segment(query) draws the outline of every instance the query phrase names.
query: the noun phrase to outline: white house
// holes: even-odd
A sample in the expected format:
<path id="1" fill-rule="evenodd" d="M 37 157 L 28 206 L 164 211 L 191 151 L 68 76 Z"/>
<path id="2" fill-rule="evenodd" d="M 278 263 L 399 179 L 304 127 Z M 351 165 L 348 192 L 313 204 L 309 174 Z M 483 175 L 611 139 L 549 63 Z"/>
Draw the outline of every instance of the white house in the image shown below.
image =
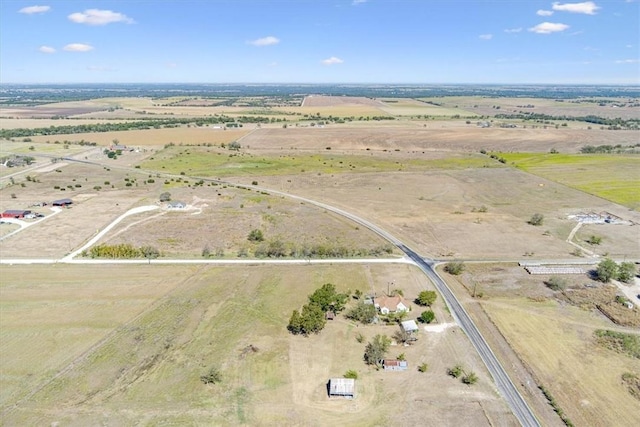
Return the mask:
<path id="1" fill-rule="evenodd" d="M 374 306 L 379 310 L 381 314 L 385 314 L 400 312 L 405 312 L 409 311 L 409 303 L 404 300 L 401 296 L 398 295 L 394 296 L 388 296 L 376 297 L 374 300 Z"/>

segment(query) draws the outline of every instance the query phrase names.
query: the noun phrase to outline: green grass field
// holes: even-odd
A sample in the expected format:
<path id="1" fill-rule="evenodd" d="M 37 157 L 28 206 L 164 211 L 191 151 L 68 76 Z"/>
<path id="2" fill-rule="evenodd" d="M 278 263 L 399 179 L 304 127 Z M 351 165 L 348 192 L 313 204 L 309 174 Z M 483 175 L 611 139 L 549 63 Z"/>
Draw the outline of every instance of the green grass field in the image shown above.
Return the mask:
<path id="1" fill-rule="evenodd" d="M 504 158 L 510 164 L 525 171 L 580 190 L 631 208 L 640 211 L 640 156 L 634 155 L 588 154 L 552 154 L 530 153 L 501 153 L 497 156 Z"/>
<path id="2" fill-rule="evenodd" d="M 485 157 L 474 154 L 455 154 L 443 159 L 410 159 L 382 158 L 378 156 L 356 156 L 327 154 L 271 156 L 220 150 L 203 147 L 169 147 L 142 164 L 141 168 L 177 174 L 183 172 L 188 175 L 210 177 L 284 175 L 304 173 L 355 173 L 457 169 L 499 167 L 499 165 Z"/>

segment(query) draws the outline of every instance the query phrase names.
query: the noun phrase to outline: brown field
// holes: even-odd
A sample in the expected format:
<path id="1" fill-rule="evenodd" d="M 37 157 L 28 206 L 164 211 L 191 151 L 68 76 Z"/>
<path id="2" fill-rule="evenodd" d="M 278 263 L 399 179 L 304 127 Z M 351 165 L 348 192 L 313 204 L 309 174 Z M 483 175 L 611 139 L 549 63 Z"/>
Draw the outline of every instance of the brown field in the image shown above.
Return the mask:
<path id="1" fill-rule="evenodd" d="M 581 117 L 591 115 L 609 118 L 636 119 L 640 116 L 640 106 L 628 106 L 629 98 L 608 99 L 618 104 L 626 104 L 622 107 L 614 106 L 611 102 L 600 106 L 601 99 L 588 100 L 584 99 L 578 101 L 572 100 L 557 101 L 553 99 L 529 98 L 514 98 L 502 97 L 498 98 L 478 97 L 447 97 L 443 98 L 426 98 L 422 100 L 443 104 L 443 107 L 458 107 L 479 115 L 485 115 L 492 116 L 496 114 L 516 114 L 522 112 L 545 114 L 559 116 Z M 533 105 L 533 108 L 524 108 L 528 105 Z M 501 109 L 496 109 L 497 105 Z"/>
<path id="2" fill-rule="evenodd" d="M 379 333 L 392 335 L 397 326 L 358 326 L 339 317 L 318 335 L 307 338 L 291 336 L 285 329 L 291 310 L 304 303 L 305 295 L 325 282 L 335 283 L 338 288 L 381 292 L 390 278 L 409 296 L 430 285 L 410 266 L 280 267 L 258 266 L 237 268 L 154 266 L 117 268 L 107 266 L 94 268 L 90 277 L 83 277 L 81 266 L 32 267 L 2 266 L 3 339 L 2 377 L 2 419 L 7 424 L 59 423 L 67 425 L 85 425 L 99 419 L 108 424 L 179 424 L 324 425 L 337 422 L 358 425 L 387 425 L 392 419 L 403 424 L 419 424 L 425 417 L 446 425 L 459 422 L 475 426 L 514 426 L 516 421 L 496 394 L 484 367 L 459 329 L 455 326 L 439 333 L 421 331 L 417 343 L 410 347 L 391 346 L 390 357 L 404 352 L 412 369 L 394 374 L 366 368 L 362 360 L 364 345 L 356 342 L 355 333 L 362 333 L 366 340 Z M 325 382 L 332 377 L 339 377 L 350 368 L 359 372 L 356 400 L 327 399 Z M 468 387 L 445 374 L 448 367 L 458 362 L 481 377 L 477 385 Z M 202 385 L 198 377 L 215 365 L 221 370 L 224 382 L 213 386 Z M 15 357 L 26 347 L 49 353 L 49 358 Z M 452 322 L 440 303 L 435 308 L 439 322 Z M 418 373 L 415 366 L 425 362 L 430 365 L 427 373 Z M 257 352 L 242 353 L 249 344 L 257 348 Z M 40 323 L 45 319 L 50 329 L 44 331 Z"/>
<path id="3" fill-rule="evenodd" d="M 118 139 L 119 143 L 131 147 L 151 146 L 160 147 L 170 143 L 179 144 L 218 144 L 232 142 L 251 132 L 253 126 L 235 130 L 227 130 L 210 127 L 185 127 L 162 129 L 136 130 L 113 132 L 101 132 L 60 135 L 38 136 L 31 137 L 33 141 L 43 143 L 47 141 L 64 140 L 77 141 L 84 140 L 97 143 L 102 146 L 112 145 L 114 139 Z"/>
<path id="4" fill-rule="evenodd" d="M 9 425 L 166 424 L 347 425 L 420 425 L 426 418 L 440 425 L 516 425 L 516 421 L 495 392 L 491 379 L 457 326 L 439 334 L 422 332 L 417 345 L 407 348 L 392 347 L 393 356 L 405 351 L 412 368 L 423 361 L 431 365 L 428 373 L 407 372 L 390 375 L 365 368 L 355 334 L 394 333 L 388 326 L 358 327 L 341 318 L 316 337 L 291 337 L 284 328 L 293 308 L 299 308 L 308 293 L 325 282 L 336 283 L 340 289 L 383 291 L 392 280 L 411 298 L 431 284 L 407 265 L 247 266 L 241 267 L 134 265 L 0 266 L 0 335 L 3 343 L 0 360 L 0 396 L 4 421 Z M 268 126 L 225 131 L 206 128 L 183 128 L 47 137 L 59 139 L 86 139 L 107 146 L 114 140 L 141 149 L 110 161 L 98 148 L 79 156 L 100 165 L 63 163 L 14 174 L 15 184 L 0 188 L 0 210 L 26 208 L 36 202 L 70 196 L 73 207 L 0 242 L 1 258 L 61 258 L 132 207 L 155 204 L 164 190 L 194 208 L 178 212 L 154 211 L 129 217 L 101 240 L 110 243 L 153 244 L 168 257 L 200 259 L 203 246 L 223 249 L 225 258 L 236 258 L 249 230 L 260 227 L 269 238 L 313 242 L 330 241 L 368 247 L 381 243 L 378 237 L 328 212 L 266 192 L 271 188 L 328 203 L 374 222 L 425 256 L 500 261 L 573 258 L 574 247 L 565 241 L 575 225 L 568 214 L 605 211 L 640 224 L 639 212 L 497 162 L 478 153 L 480 149 L 504 152 L 576 152 L 584 145 L 637 143 L 637 132 L 590 130 L 574 127 L 555 129 L 483 129 L 460 120 L 398 120 L 391 122 L 358 122 L 321 128 Z M 472 264 L 459 281 L 447 278 L 486 334 L 502 360 L 545 425 L 560 425 L 560 421 L 542 400 L 536 385 L 546 386 L 575 425 L 638 425 L 637 404 L 621 384 L 620 377 L 626 371 L 640 373 L 639 362 L 594 346 L 591 334 L 598 328 L 622 329 L 598 313 L 571 306 L 515 264 Z M 592 233 L 604 239 L 595 252 L 619 258 L 639 258 L 636 226 L 584 226 L 573 240 L 582 244 Z M 341 375 L 349 368 L 359 371 L 358 399 L 351 401 L 327 401 L 324 392 L 327 378 Z M 198 182 L 191 172 L 225 166 L 238 168 L 224 179 L 247 186 L 249 190 Z M 459 361 L 480 375 L 480 384 L 469 388 L 446 376 L 446 368 Z M 276 160 L 285 165 L 293 158 L 307 162 L 303 170 L 259 172 L 252 170 Z M 225 378 L 221 386 L 203 386 L 198 379 L 212 364 L 222 368 Z M 325 115 L 374 108 L 367 105 L 329 105 L 310 108 Z M 235 141 L 243 144 L 239 154 L 219 147 L 186 147 Z M 440 299 L 434 309 L 438 322 L 452 322 Z M 128 99 L 125 107 L 143 111 L 151 101 Z M 545 214 L 542 228 L 526 224 L 533 213 Z M 444 109 L 469 109 L 462 101 L 448 98 Z M 240 357 L 247 345 L 255 345 L 260 351 Z M 481 299 L 469 297 L 475 283 L 483 294 Z M 34 360 L 30 348 L 52 356 Z M 342 171 L 336 161 L 359 165 Z M 589 278 L 573 277 L 570 285 L 577 286 Z M 221 166 L 206 156 L 230 159 Z M 38 136 L 35 155 L 46 145 Z M 169 142 L 186 146 L 163 150 Z M 38 181 L 25 181 L 28 172 Z"/>

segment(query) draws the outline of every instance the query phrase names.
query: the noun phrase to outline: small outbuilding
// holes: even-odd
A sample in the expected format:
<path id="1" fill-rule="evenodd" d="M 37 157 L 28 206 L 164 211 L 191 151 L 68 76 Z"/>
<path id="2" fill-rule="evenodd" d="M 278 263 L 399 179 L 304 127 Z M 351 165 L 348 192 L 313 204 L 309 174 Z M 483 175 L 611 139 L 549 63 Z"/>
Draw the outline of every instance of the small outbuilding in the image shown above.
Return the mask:
<path id="1" fill-rule="evenodd" d="M 385 371 L 406 371 L 408 368 L 408 362 L 403 360 L 388 359 L 384 359 L 382 364 Z"/>
<path id="2" fill-rule="evenodd" d="M 344 398 L 351 399 L 355 398 L 355 379 L 349 378 L 333 378 L 329 380 L 329 397 L 340 397 Z"/>
<path id="3" fill-rule="evenodd" d="M 52 206 L 60 206 L 65 207 L 70 205 L 74 202 L 71 199 L 67 198 L 63 199 L 56 200 L 52 202 Z"/>
<path id="4" fill-rule="evenodd" d="M 186 204 L 183 202 L 177 201 L 173 201 L 175 202 L 171 202 L 167 205 L 168 209 L 184 209 L 186 208 Z"/>
<path id="5" fill-rule="evenodd" d="M 4 218 L 15 218 L 19 219 L 31 214 L 32 212 L 29 210 L 5 210 L 0 216 Z"/>
<path id="6" fill-rule="evenodd" d="M 415 320 L 406 320 L 408 321 L 403 321 L 402 320 L 401 325 L 404 331 L 410 334 L 417 332 L 419 329 L 417 324 Z"/>

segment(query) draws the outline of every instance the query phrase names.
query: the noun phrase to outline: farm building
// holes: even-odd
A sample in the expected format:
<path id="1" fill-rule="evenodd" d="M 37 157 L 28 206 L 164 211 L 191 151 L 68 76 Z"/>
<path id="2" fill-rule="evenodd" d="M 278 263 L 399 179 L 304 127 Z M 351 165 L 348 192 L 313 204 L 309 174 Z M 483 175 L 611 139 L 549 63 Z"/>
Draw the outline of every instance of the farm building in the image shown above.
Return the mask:
<path id="1" fill-rule="evenodd" d="M 28 215 L 31 214 L 31 210 L 5 210 L 1 215 L 1 217 L 6 218 L 23 218 Z"/>
<path id="2" fill-rule="evenodd" d="M 347 378 L 333 378 L 329 380 L 329 397 L 341 397 L 349 399 L 355 398 L 355 379 Z"/>
<path id="3" fill-rule="evenodd" d="M 379 310 L 381 314 L 386 314 L 398 312 L 405 312 L 409 311 L 409 303 L 404 300 L 401 296 L 397 295 L 398 296 L 384 296 L 377 298 L 375 298 L 374 303 L 375 307 Z"/>
<path id="4" fill-rule="evenodd" d="M 403 321 L 402 320 L 401 325 L 404 331 L 411 334 L 417 332 L 419 329 L 415 320 L 406 320 L 408 321 Z"/>
<path id="5" fill-rule="evenodd" d="M 173 201 L 175 202 L 170 202 L 167 206 L 168 209 L 182 209 L 186 208 L 186 204 L 182 202 L 178 201 Z"/>
<path id="6" fill-rule="evenodd" d="M 72 204 L 73 203 L 71 199 L 65 198 L 66 199 L 62 199 L 56 200 L 52 202 L 52 206 L 68 206 Z"/>
<path id="7" fill-rule="evenodd" d="M 385 371 L 406 371 L 408 368 L 408 362 L 406 361 L 391 359 L 384 359 L 382 364 Z"/>

